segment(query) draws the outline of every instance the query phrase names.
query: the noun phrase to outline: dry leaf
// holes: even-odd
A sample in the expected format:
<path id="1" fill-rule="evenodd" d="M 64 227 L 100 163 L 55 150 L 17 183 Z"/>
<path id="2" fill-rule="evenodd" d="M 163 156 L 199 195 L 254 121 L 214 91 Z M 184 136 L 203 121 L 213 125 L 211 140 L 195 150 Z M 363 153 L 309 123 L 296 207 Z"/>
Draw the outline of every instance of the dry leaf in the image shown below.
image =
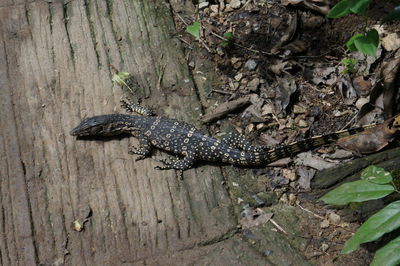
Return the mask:
<path id="1" fill-rule="evenodd" d="M 400 48 L 400 37 L 398 33 L 391 33 L 381 39 L 381 42 L 384 49 L 388 51 L 392 51 L 396 50 Z"/>
<path id="2" fill-rule="evenodd" d="M 244 213 L 245 213 L 244 217 L 240 220 L 240 224 L 243 229 L 247 229 L 253 227 L 263 224 L 267 222 L 273 217 L 273 213 L 266 213 L 262 210 L 258 208 L 257 209 L 251 210 L 247 209 Z"/>
<path id="3" fill-rule="evenodd" d="M 291 51 L 290 52 L 290 54 L 297 54 L 302 53 L 306 51 L 307 51 L 308 46 L 306 42 L 301 40 L 296 40 L 288 44 L 283 47 L 282 48 L 282 49 Z"/>
<path id="4" fill-rule="evenodd" d="M 345 149 L 350 150 L 359 154 L 366 154 L 376 152 L 380 150 L 386 146 L 394 139 L 395 135 L 399 132 L 400 126 L 400 115 L 399 115 L 387 120 L 382 124 L 375 126 L 377 127 L 370 128 L 358 134 L 346 137 L 338 140 L 337 143 L 340 146 Z"/>
<path id="5" fill-rule="evenodd" d="M 365 96 L 369 94 L 371 87 L 371 82 L 369 79 L 365 80 L 363 76 L 359 76 L 354 78 L 352 83 L 354 88 L 361 96 Z"/>
<path id="6" fill-rule="evenodd" d="M 284 69 L 288 62 L 287 61 L 279 60 L 278 60 L 274 63 L 276 64 L 271 65 L 270 68 L 273 73 L 277 75 L 280 75 Z"/>
<path id="7" fill-rule="evenodd" d="M 390 61 L 384 63 L 382 67 L 381 74 L 383 78 L 384 88 L 384 108 L 385 114 L 389 117 L 394 114 L 394 107 L 396 100 L 396 96 L 398 91 L 398 87 L 396 83 L 397 78 L 400 71 L 400 49 L 398 49 Z"/>
<path id="8" fill-rule="evenodd" d="M 307 152 L 297 155 L 297 156 L 295 160 L 296 164 L 310 167 L 316 169 L 320 171 L 324 169 L 330 168 L 335 166 L 337 163 L 328 162 L 323 159 L 319 157 L 313 156 L 311 152 Z"/>
<path id="9" fill-rule="evenodd" d="M 312 10 L 316 11 L 324 15 L 327 15 L 329 11 L 329 5 L 326 0 L 281 0 L 281 3 L 286 6 L 289 5 L 294 5 L 301 4 Z"/>

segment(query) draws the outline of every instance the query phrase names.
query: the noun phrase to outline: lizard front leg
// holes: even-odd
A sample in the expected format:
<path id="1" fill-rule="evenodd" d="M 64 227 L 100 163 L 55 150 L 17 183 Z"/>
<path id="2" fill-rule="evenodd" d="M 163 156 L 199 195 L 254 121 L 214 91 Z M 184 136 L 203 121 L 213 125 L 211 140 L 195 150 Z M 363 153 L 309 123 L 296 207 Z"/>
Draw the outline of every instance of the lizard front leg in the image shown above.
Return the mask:
<path id="1" fill-rule="evenodd" d="M 128 153 L 131 154 L 140 155 L 134 160 L 137 161 L 144 159 L 150 154 L 151 150 L 151 146 L 150 142 L 146 136 L 142 134 L 137 134 L 136 137 L 138 138 L 139 142 L 139 146 L 135 147 L 136 146 L 131 146 Z"/>
<path id="2" fill-rule="evenodd" d="M 155 114 L 155 112 L 151 109 L 132 102 L 128 102 L 127 100 L 121 100 L 121 107 L 125 109 L 128 113 L 130 113 L 134 112 L 144 116 L 154 116 Z"/>

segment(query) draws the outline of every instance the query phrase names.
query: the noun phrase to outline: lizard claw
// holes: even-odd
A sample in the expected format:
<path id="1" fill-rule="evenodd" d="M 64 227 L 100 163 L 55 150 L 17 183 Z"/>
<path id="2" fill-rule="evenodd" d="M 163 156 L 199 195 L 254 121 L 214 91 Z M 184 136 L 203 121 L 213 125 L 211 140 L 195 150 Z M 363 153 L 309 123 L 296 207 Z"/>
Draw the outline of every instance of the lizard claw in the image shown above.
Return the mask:
<path id="1" fill-rule="evenodd" d="M 174 169 L 170 166 L 172 165 L 171 162 L 169 162 L 166 158 L 163 158 L 156 160 L 164 164 L 164 166 L 156 166 L 155 169 L 159 170 L 163 170 Z"/>
<path id="2" fill-rule="evenodd" d="M 159 170 L 167 170 L 172 169 L 170 167 L 162 166 L 155 166 L 154 169 Z"/>
<path id="3" fill-rule="evenodd" d="M 128 152 L 128 154 L 133 155 L 140 154 L 140 153 L 136 147 L 134 146 L 130 146 Z"/>
<path id="4" fill-rule="evenodd" d="M 142 160 L 146 158 L 146 156 L 145 155 L 142 155 L 138 156 L 135 160 L 136 162 Z"/>
<path id="5" fill-rule="evenodd" d="M 180 180 L 183 180 L 183 170 L 178 170 L 178 176 Z"/>

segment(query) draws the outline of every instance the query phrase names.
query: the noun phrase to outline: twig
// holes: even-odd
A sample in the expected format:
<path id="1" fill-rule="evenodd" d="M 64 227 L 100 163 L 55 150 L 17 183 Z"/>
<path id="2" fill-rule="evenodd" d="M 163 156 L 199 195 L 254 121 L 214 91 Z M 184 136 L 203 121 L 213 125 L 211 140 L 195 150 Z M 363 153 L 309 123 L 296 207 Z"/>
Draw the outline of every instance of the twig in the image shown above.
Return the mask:
<path id="1" fill-rule="evenodd" d="M 205 42 L 200 38 L 199 37 L 199 41 L 205 48 L 209 53 L 212 53 L 211 49 L 207 46 Z M 185 26 L 188 26 L 188 22 L 187 24 L 186 21 L 178 14 L 180 13 L 175 13 L 178 18 L 183 22 Z M 187 44 L 186 41 L 185 43 Z"/>
<path id="2" fill-rule="evenodd" d="M 322 219 L 326 219 L 325 218 L 307 209 L 303 207 L 298 203 L 295 204 L 303 210 L 313 215 L 318 218 L 324 220 Z"/>
<path id="3" fill-rule="evenodd" d="M 200 38 L 199 41 L 205 48 L 209 53 L 212 53 L 211 49 L 207 46 L 205 42 Z"/>
<path id="4" fill-rule="evenodd" d="M 158 77 L 157 88 L 158 92 L 160 90 L 161 86 L 162 79 L 164 74 L 167 63 L 166 63 L 160 68 L 162 69 L 159 69 Z M 161 63 L 162 57 L 163 59 L 163 55 L 162 53 L 159 60 Z"/>
<path id="5" fill-rule="evenodd" d="M 233 92 L 222 90 L 216 89 L 212 89 L 211 93 L 212 92 L 215 92 L 227 95 L 227 94 L 230 95 L 235 94 Z"/>
<path id="6" fill-rule="evenodd" d="M 344 125 L 340 130 L 344 130 L 346 128 L 351 124 L 353 123 L 353 122 L 358 116 L 360 112 L 359 111 L 352 117 L 354 118 L 351 118 L 349 122 Z"/>
<path id="7" fill-rule="evenodd" d="M 179 13 L 176 13 L 176 16 L 186 25 L 184 26 L 188 26 L 188 22 L 187 24 L 186 21 L 181 17 Z"/>
<path id="8" fill-rule="evenodd" d="M 246 3 L 239 9 L 244 9 L 251 1 L 252 3 L 252 0 L 250 0 L 246 1 Z"/>
<path id="9" fill-rule="evenodd" d="M 279 230 L 285 234 L 288 234 L 282 227 L 271 218 L 269 221 Z"/>
<path id="10" fill-rule="evenodd" d="M 181 37 L 177 37 L 177 38 L 187 45 L 188 45 L 188 48 L 191 49 L 193 48 L 190 47 L 190 43 Z"/>
<path id="11" fill-rule="evenodd" d="M 263 51 L 256 50 L 252 48 L 246 47 L 237 43 L 233 42 L 233 44 L 239 47 L 255 53 L 260 53 L 268 55 L 272 55 L 274 54 L 270 53 Z M 231 42 L 231 40 L 229 40 L 223 37 L 212 31 L 210 31 L 211 34 L 222 40 L 229 42 Z M 203 25 L 202 27 L 204 27 Z"/>

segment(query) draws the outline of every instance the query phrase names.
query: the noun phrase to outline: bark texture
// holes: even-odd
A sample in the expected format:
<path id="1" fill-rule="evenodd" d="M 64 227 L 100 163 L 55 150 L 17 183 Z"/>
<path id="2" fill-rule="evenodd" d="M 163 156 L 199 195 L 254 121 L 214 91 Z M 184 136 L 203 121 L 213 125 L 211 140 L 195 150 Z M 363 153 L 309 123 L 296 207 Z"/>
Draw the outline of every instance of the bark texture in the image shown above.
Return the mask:
<path id="1" fill-rule="evenodd" d="M 0 6 L 0 107 L 0 148 L 1 152 L 0 169 L 0 234 L 0 265 L 64 264 L 81 265 L 98 265 L 123 262 L 138 262 L 176 251 L 189 249 L 202 243 L 217 242 L 235 229 L 230 200 L 222 182 L 219 168 L 206 167 L 187 171 L 183 181 L 178 180 L 174 171 L 158 171 L 153 169 L 158 163 L 150 158 L 136 163 L 128 152 L 129 138 L 109 141 L 78 141 L 68 133 L 83 117 L 106 113 L 123 112 L 118 104 L 123 95 L 122 90 L 111 82 L 112 70 L 109 63 L 133 74 L 149 96 L 156 95 L 158 107 L 162 114 L 190 121 L 197 120 L 201 110 L 185 61 L 179 41 L 174 36 L 174 27 L 169 8 L 163 1 L 40 1 L 2 0 Z M 73 231 L 72 223 L 77 220 L 82 222 L 87 218 L 82 232 Z"/>

